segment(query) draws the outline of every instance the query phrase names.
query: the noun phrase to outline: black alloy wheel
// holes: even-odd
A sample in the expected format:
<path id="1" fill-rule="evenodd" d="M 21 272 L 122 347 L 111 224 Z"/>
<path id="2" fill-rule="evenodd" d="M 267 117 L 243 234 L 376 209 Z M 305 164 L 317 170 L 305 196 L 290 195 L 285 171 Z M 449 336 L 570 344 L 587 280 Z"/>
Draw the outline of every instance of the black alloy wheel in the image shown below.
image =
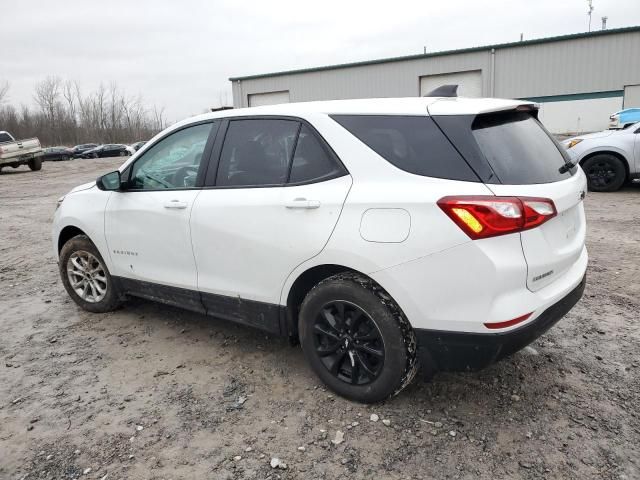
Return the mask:
<path id="1" fill-rule="evenodd" d="M 366 312 L 358 306 L 347 301 L 337 300 L 325 304 L 316 317 L 313 329 L 314 345 L 318 356 L 327 370 L 334 376 L 344 382 L 354 385 L 364 385 L 370 383 L 378 377 L 384 365 L 385 352 L 384 343 L 381 333 L 376 324 Z"/>
<path id="2" fill-rule="evenodd" d="M 589 189 L 593 191 L 605 192 L 609 192 L 617 190 L 623 185 L 626 178 L 626 170 L 621 160 L 613 155 L 605 154 L 599 154 L 587 159 L 582 166 L 587 178 Z"/>
<path id="3" fill-rule="evenodd" d="M 348 399 L 368 403 L 378 402 L 398 393 L 411 382 L 417 371 L 417 346 L 415 334 L 407 319 L 393 299 L 371 279 L 355 272 L 342 272 L 322 280 L 307 293 L 300 307 L 298 318 L 299 336 L 302 350 L 311 368 L 330 389 Z"/>

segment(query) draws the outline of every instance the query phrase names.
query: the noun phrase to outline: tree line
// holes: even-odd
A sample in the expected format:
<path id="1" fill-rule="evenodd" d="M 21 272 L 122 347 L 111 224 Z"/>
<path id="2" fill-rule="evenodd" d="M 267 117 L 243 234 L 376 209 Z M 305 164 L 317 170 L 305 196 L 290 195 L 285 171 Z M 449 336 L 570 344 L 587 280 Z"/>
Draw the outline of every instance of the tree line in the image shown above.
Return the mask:
<path id="1" fill-rule="evenodd" d="M 128 143 L 148 139 L 166 127 L 163 108 L 145 106 L 140 96 L 129 96 L 114 82 L 106 86 L 102 84 L 94 91 L 84 93 L 78 82 L 50 76 L 36 84 L 33 97 L 35 105 L 32 107 L 25 105 L 16 106 L 8 102 L 9 82 L 0 80 L 0 130 L 7 130 L 17 139 L 38 137 L 43 146 L 64 145 L 71 146 L 83 143 Z"/>

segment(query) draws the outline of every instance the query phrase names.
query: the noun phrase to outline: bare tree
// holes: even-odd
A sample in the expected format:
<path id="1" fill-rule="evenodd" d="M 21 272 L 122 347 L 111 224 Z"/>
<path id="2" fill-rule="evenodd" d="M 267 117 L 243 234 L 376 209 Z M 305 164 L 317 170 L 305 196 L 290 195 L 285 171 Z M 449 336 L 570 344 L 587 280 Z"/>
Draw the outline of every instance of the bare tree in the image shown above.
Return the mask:
<path id="1" fill-rule="evenodd" d="M 154 105 L 153 111 L 154 121 L 154 127 L 159 131 L 164 129 L 166 125 L 166 122 L 164 118 L 164 107 L 158 108 L 158 107 Z"/>
<path id="2" fill-rule="evenodd" d="M 34 99 L 39 106 L 43 114 L 49 121 L 53 122 L 55 119 L 55 115 L 56 105 L 59 101 L 61 82 L 60 77 L 50 76 L 36 84 Z"/>
<path id="3" fill-rule="evenodd" d="M 76 88 L 77 84 L 69 80 L 64 82 L 63 92 L 63 96 L 67 103 L 67 110 L 69 117 L 75 122 L 77 119 L 77 113 L 76 102 L 77 98 L 76 93 Z"/>
<path id="4" fill-rule="evenodd" d="M 43 145 L 87 143 L 92 142 L 132 142 L 149 138 L 165 127 L 164 108 L 153 106 L 146 108 L 140 96 L 130 97 L 114 82 L 107 87 L 100 85 L 95 91 L 84 94 L 78 82 L 63 80 L 57 77 L 48 77 L 36 84 L 33 98 L 38 106 L 35 110 L 23 104 L 19 109 L 10 104 L 0 105 L 0 125 L 18 137 L 24 138 L 37 136 Z M 7 99 L 8 82 L 0 80 L 0 102 Z"/>
<path id="5" fill-rule="evenodd" d="M 8 94 L 9 88 L 9 82 L 6 80 L 0 80 L 0 104 L 1 106 Z"/>

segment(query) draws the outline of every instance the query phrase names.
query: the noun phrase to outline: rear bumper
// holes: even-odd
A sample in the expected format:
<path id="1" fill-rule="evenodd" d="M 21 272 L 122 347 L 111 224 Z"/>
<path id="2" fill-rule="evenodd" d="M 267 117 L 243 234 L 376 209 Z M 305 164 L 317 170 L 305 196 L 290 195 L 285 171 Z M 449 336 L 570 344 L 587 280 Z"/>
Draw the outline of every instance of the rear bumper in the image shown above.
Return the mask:
<path id="1" fill-rule="evenodd" d="M 506 332 L 496 333 L 475 333 L 453 332 L 423 329 L 415 329 L 418 345 L 418 354 L 424 371 L 427 376 L 438 371 L 472 371 L 481 369 L 520 350 L 543 334 L 569 312 L 582 296 L 585 288 L 586 274 L 580 283 L 566 295 L 548 308 L 532 321 L 524 326 Z"/>

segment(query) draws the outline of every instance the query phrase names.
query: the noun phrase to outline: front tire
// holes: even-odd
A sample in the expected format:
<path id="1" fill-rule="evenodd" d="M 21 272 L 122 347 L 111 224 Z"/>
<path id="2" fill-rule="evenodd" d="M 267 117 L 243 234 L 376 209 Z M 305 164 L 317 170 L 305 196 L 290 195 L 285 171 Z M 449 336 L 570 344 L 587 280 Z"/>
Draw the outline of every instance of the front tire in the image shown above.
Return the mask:
<path id="1" fill-rule="evenodd" d="M 587 177 L 589 191 L 604 192 L 611 192 L 620 189 L 626 180 L 626 170 L 624 164 L 618 157 L 608 154 L 599 154 L 587 159 L 582 165 L 582 167 Z"/>
<path id="2" fill-rule="evenodd" d="M 59 261 L 59 270 L 64 287 L 75 303 L 85 310 L 96 313 L 102 313 L 115 310 L 120 304 L 120 295 L 106 266 L 98 250 L 88 237 L 80 235 L 68 240 L 61 249 Z"/>
<path id="3" fill-rule="evenodd" d="M 40 158 L 33 158 L 28 161 L 28 165 L 31 170 L 33 171 L 37 171 L 41 170 L 42 166 L 42 159 Z"/>
<path id="4" fill-rule="evenodd" d="M 369 278 L 353 273 L 342 273 L 323 280 L 308 293 L 301 306 L 299 318 L 300 341 L 306 358 L 314 371 L 326 385 L 338 394 L 349 399 L 366 403 L 378 402 L 398 393 L 413 380 L 418 368 L 415 335 L 408 321 L 398 306 L 388 294 Z"/>

